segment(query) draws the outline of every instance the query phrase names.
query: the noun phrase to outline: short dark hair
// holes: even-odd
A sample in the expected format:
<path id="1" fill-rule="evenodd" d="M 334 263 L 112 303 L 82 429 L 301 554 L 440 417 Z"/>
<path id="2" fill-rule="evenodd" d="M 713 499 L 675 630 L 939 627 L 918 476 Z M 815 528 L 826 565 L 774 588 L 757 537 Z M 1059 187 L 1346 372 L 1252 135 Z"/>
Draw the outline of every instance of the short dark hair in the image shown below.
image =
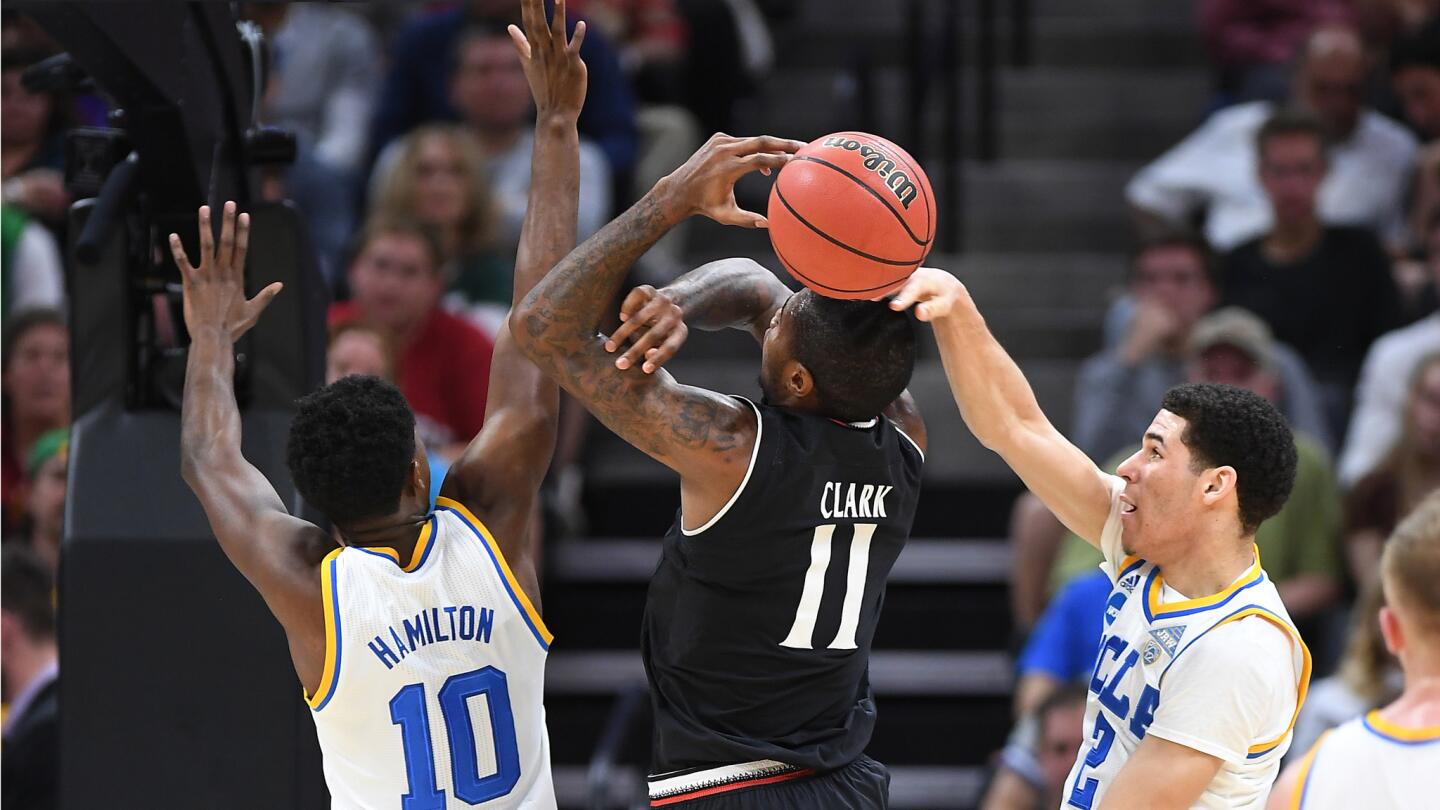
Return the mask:
<path id="1" fill-rule="evenodd" d="M 1236 470 L 1240 521 L 1246 534 L 1252 535 L 1263 521 L 1277 514 L 1284 505 L 1294 485 L 1298 460 L 1293 434 L 1284 417 L 1268 400 L 1248 390 L 1227 385 L 1201 383 L 1176 386 L 1164 395 L 1162 408 L 1186 420 L 1187 424 L 1181 439 L 1192 455 L 1192 471 L 1228 465 Z"/>
<path id="2" fill-rule="evenodd" d="M 57 633 L 54 609 L 54 581 L 51 573 L 35 552 L 17 542 L 7 542 L 0 554 L 0 608 L 16 616 L 29 634 L 38 639 L 53 639 Z"/>
<path id="3" fill-rule="evenodd" d="M 430 225 L 414 219 L 384 216 L 375 216 L 370 218 L 356 234 L 352 242 L 348 264 L 352 264 L 372 242 L 383 236 L 402 235 L 414 238 L 423 243 L 432 263 L 432 270 L 439 272 L 445 263 L 445 254 L 442 240 L 437 229 Z"/>
<path id="4" fill-rule="evenodd" d="M 833 299 L 805 290 L 797 294 L 791 313 L 794 357 L 810 372 L 826 415 L 845 421 L 861 421 L 876 417 L 905 390 L 914 368 L 916 348 L 915 326 L 909 314 L 892 311 L 884 302 Z"/>
<path id="5" fill-rule="evenodd" d="M 51 308 L 36 308 L 25 310 L 6 319 L 3 332 L 3 339 L 0 339 L 0 367 L 8 369 L 17 346 L 21 339 L 32 330 L 41 326 L 53 326 L 65 329 L 66 323 L 63 314 L 58 310 Z"/>
<path id="6" fill-rule="evenodd" d="M 1048 715 L 1055 711 L 1075 704 L 1084 705 L 1088 700 L 1088 685 L 1083 683 L 1067 683 L 1048 695 L 1034 710 L 1034 716 L 1041 725 L 1041 733 L 1045 732 L 1043 725 Z"/>
<path id="7" fill-rule="evenodd" d="M 482 18 L 477 18 L 470 21 L 455 39 L 449 55 L 449 72 L 452 76 L 460 67 L 465 48 L 473 41 L 485 41 L 497 39 L 504 39 L 509 43 L 509 35 L 506 25 L 498 21 Z"/>
<path id="8" fill-rule="evenodd" d="M 1323 123 L 1315 116 L 1307 111 L 1291 108 L 1287 108 L 1274 113 L 1262 124 L 1255 137 L 1256 152 L 1257 160 L 1263 160 L 1265 147 L 1276 138 L 1299 135 L 1311 137 L 1316 141 L 1324 158 L 1329 145 L 1329 138 Z"/>
<path id="9" fill-rule="evenodd" d="M 1133 279 L 1142 257 L 1154 250 L 1169 248 L 1187 249 L 1196 254 L 1201 261 L 1206 280 L 1214 287 L 1218 288 L 1220 282 L 1214 254 L 1204 237 L 1192 229 L 1177 227 L 1166 227 L 1144 234 L 1138 241 L 1131 256 L 1129 268 L 1129 278 Z"/>
<path id="10" fill-rule="evenodd" d="M 300 399 L 290 428 L 286 460 L 295 485 L 302 496 L 335 523 L 342 524 L 392 513 L 398 508 L 415 453 L 415 419 L 402 393 L 389 383 L 373 376 L 351 375 L 323 387 Z"/>
<path id="11" fill-rule="evenodd" d="M 1407 68 L 1416 67 L 1440 71 L 1440 18 L 1434 18 L 1413 32 L 1399 35 L 1391 44 L 1389 69 L 1392 75 Z"/>

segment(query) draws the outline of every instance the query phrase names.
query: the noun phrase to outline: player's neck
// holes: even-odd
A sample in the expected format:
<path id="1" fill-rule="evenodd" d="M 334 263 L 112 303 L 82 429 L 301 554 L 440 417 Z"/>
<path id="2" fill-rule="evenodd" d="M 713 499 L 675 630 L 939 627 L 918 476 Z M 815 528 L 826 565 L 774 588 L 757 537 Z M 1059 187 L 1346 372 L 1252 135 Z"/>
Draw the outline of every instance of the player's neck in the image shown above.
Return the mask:
<path id="1" fill-rule="evenodd" d="M 1203 598 L 1224 590 L 1247 571 L 1254 563 L 1253 543 L 1247 542 L 1243 545 L 1227 541 L 1220 552 L 1205 544 L 1194 544 L 1195 549 L 1186 557 L 1160 565 L 1165 584 L 1189 599 Z"/>
<path id="2" fill-rule="evenodd" d="M 1426 674 L 1414 677 L 1407 666 L 1405 690 L 1397 700 L 1380 710 L 1381 716 L 1388 721 L 1406 728 L 1427 728 L 1440 726 L 1440 667 L 1434 667 L 1435 662 L 1431 661 L 1432 668 Z"/>
<path id="3" fill-rule="evenodd" d="M 346 545 L 364 548 L 386 547 L 395 550 L 401 560 L 408 560 L 412 555 L 422 529 L 428 519 L 427 514 L 408 514 L 403 513 L 358 522 L 339 528 Z"/>

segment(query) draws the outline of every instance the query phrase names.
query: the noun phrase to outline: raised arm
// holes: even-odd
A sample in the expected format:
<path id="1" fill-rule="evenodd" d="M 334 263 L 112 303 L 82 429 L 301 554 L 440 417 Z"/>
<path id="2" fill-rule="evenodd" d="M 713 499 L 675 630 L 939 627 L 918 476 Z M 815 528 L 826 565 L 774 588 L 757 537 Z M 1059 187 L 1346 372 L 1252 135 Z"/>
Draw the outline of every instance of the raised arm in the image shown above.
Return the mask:
<path id="1" fill-rule="evenodd" d="M 447 473 L 441 495 L 462 502 L 487 524 L 531 600 L 538 601 L 538 580 L 534 567 L 534 538 L 528 530 L 534 499 L 551 462 L 555 442 L 559 400 L 557 386 L 518 350 L 508 327 L 502 325 L 493 354 L 484 427 Z M 575 245 L 579 179 L 579 142 L 576 123 L 586 92 L 586 67 L 578 55 L 586 24 L 578 22 L 573 40 L 565 41 L 565 0 L 556 1 L 553 23 L 547 25 L 541 0 L 524 0 L 522 11 L 525 34 L 513 26 L 509 28 L 535 99 L 537 112 L 530 193 L 516 263 L 512 306 L 526 296 L 545 273 Z"/>
<path id="2" fill-rule="evenodd" d="M 617 369 L 598 331 L 602 316 L 612 303 L 628 268 L 668 230 L 691 214 L 702 213 L 722 223 L 763 227 L 765 219 L 735 206 L 733 183 L 749 171 L 779 169 L 803 143 L 773 138 L 741 139 L 718 135 L 632 207 L 563 259 L 511 314 L 510 325 L 519 347 L 617 435 L 681 474 L 686 516 L 691 521 L 729 497 L 743 478 L 756 430 L 754 412 L 732 398 L 679 384 L 664 370 L 649 374 L 638 368 Z"/>
<path id="3" fill-rule="evenodd" d="M 224 553 L 259 592 L 285 630 L 297 672 L 306 688 L 315 689 L 320 679 L 325 643 L 319 564 L 327 551 L 335 545 L 320 528 L 290 515 L 271 483 L 244 458 L 241 449 L 241 422 L 233 387 L 235 341 L 251 327 L 282 287 L 278 282 L 270 285 L 249 301 L 243 291 L 243 271 L 249 236 L 249 215 L 237 215 L 234 202 L 226 202 L 219 248 L 214 243 L 209 206 L 199 209 L 201 260 L 198 268 L 191 265 L 177 234 L 170 234 L 171 251 L 182 275 L 185 324 L 190 335 L 182 414 L 181 475 L 199 499 Z"/>
<path id="4" fill-rule="evenodd" d="M 899 311 L 914 305 L 917 318 L 932 324 L 947 377 L 965 423 L 984 446 L 1000 454 L 1022 480 L 1071 530 L 1097 546 L 1109 511 L 1110 497 L 1101 470 L 1046 419 L 1020 369 L 993 337 L 965 287 L 951 274 L 931 268 L 920 268 L 890 302 Z"/>

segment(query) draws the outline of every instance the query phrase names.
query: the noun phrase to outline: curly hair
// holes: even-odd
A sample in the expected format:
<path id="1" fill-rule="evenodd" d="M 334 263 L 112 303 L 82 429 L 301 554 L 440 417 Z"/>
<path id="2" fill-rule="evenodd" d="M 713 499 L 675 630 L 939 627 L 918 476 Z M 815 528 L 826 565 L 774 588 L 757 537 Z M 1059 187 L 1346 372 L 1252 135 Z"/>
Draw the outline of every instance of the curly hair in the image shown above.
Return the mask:
<path id="1" fill-rule="evenodd" d="M 331 520 L 340 525 L 395 512 L 408 479 L 415 452 L 415 419 L 404 397 L 396 387 L 374 376 L 346 376 L 300 399 L 290 429 L 287 448 L 287 463 L 295 485 L 303 497 Z"/>
<path id="2" fill-rule="evenodd" d="M 833 299 L 805 290 L 796 294 L 796 302 L 791 314 L 794 330 L 793 346 L 795 357 L 811 374 L 826 415 L 844 421 L 861 421 L 876 417 L 906 389 L 914 369 L 916 349 L 916 330 L 910 314 L 893 312 L 884 302 Z"/>
<path id="3" fill-rule="evenodd" d="M 1268 400 L 1248 390 L 1221 384 L 1185 384 L 1170 389 L 1163 398 L 1162 408 L 1186 420 L 1187 425 L 1180 439 L 1191 452 L 1193 472 L 1220 466 L 1230 466 L 1236 470 L 1240 522 L 1246 535 L 1252 535 L 1263 521 L 1278 513 L 1288 498 L 1295 482 L 1298 458 L 1293 435 L 1285 419 Z"/>

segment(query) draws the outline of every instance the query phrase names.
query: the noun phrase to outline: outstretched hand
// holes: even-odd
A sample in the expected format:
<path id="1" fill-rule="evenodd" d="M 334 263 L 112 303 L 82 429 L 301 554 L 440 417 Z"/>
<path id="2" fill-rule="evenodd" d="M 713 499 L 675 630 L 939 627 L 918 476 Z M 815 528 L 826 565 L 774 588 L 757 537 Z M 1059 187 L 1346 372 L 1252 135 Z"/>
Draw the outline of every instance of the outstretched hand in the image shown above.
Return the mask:
<path id="1" fill-rule="evenodd" d="M 573 38 L 567 41 L 565 0 L 555 0 L 553 20 L 547 24 L 542 0 L 522 0 L 522 20 L 524 31 L 512 24 L 507 29 L 518 53 L 539 114 L 542 119 L 550 115 L 578 116 L 585 98 L 587 86 L 587 69 L 579 54 L 586 32 L 585 21 L 577 21 Z"/>
<path id="2" fill-rule="evenodd" d="M 784 166 L 798 150 L 806 146 L 804 142 L 767 136 L 739 138 L 717 133 L 681 166 L 661 181 L 683 216 L 701 214 L 723 224 L 757 228 L 769 227 L 765 216 L 741 209 L 735 201 L 734 185 L 744 175 L 757 170 L 766 175 Z"/>
<path id="3" fill-rule="evenodd" d="M 921 267 L 914 271 L 902 287 L 889 301 L 890 308 L 895 311 L 903 311 L 913 306 L 917 320 L 925 322 L 933 321 L 949 315 L 957 302 L 965 292 L 963 285 L 951 273 L 935 268 Z"/>
<path id="4" fill-rule="evenodd" d="M 622 323 L 605 343 L 605 351 L 612 353 L 624 347 L 624 351 L 615 362 L 616 367 L 623 370 L 643 362 L 642 369 L 647 374 L 654 373 L 676 354 L 688 336 L 688 328 L 684 322 L 682 309 L 670 295 L 649 285 L 641 285 L 632 290 L 621 305 L 619 316 Z"/>
<path id="5" fill-rule="evenodd" d="M 246 299 L 244 291 L 244 268 L 249 239 L 250 219 L 248 214 L 239 214 L 237 225 L 236 203 L 225 202 L 219 246 L 215 246 L 209 206 L 201 206 L 198 213 L 201 260 L 198 268 L 190 263 L 178 234 L 172 233 L 169 238 L 172 254 L 182 276 L 184 317 L 187 329 L 193 335 L 207 327 L 222 329 L 233 342 L 250 329 L 283 286 L 280 282 L 271 283 L 251 299 Z"/>

